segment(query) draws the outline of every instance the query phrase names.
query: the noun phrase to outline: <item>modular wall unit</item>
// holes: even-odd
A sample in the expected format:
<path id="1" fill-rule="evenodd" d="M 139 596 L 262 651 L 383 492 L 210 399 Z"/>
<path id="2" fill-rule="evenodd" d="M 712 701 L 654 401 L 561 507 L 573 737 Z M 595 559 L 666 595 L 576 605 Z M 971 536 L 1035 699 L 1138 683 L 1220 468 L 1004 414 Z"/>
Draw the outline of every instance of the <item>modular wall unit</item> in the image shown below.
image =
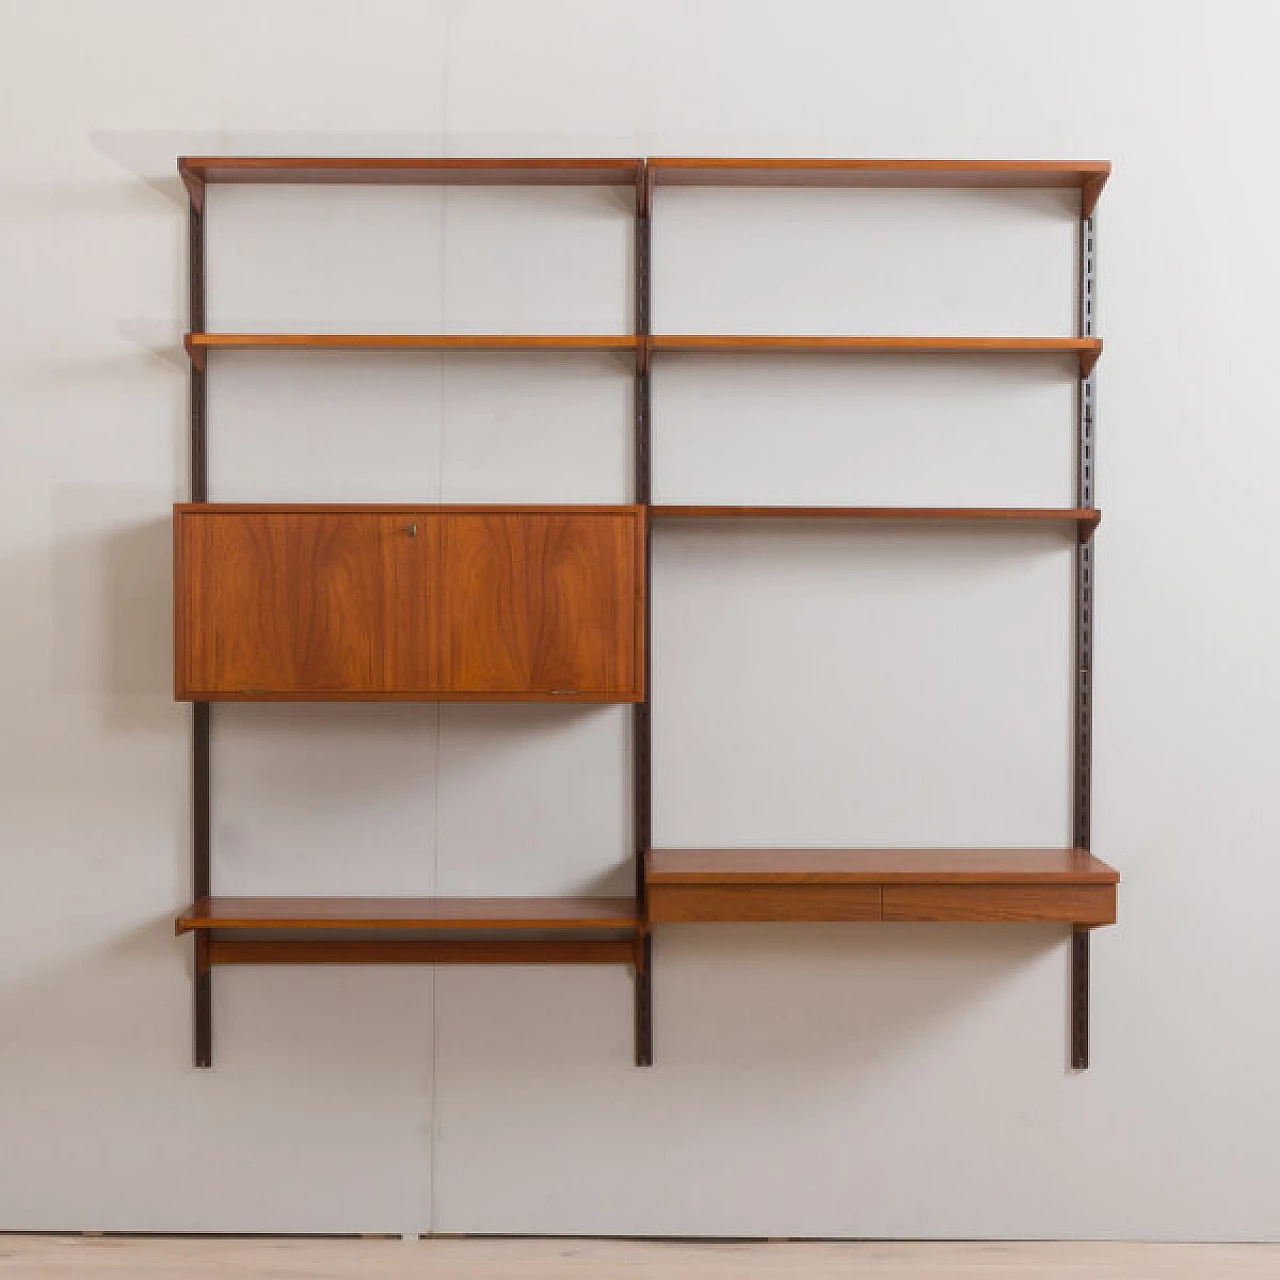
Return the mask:
<path id="1" fill-rule="evenodd" d="M 636 1064 L 652 1063 L 652 939 L 657 926 L 762 921 L 1040 923 L 1071 928 L 1071 1064 L 1088 1066 L 1089 929 L 1115 921 L 1117 873 L 1090 854 L 1093 535 L 1101 516 L 1094 502 L 1094 368 L 1103 345 L 1094 332 L 1094 207 L 1110 169 L 1106 163 L 754 159 L 545 159 L 204 157 L 178 161 L 190 198 L 190 502 L 175 507 L 175 693 L 193 704 L 193 904 L 176 923 L 195 938 L 194 1019 L 196 1066 L 212 1065 L 211 970 L 221 964 L 476 963 L 625 964 L 634 971 Z M 1063 849 L 654 849 L 651 840 L 649 621 L 650 540 L 665 522 L 743 519 L 927 525 L 938 535 L 974 523 L 1064 527 L 1075 545 L 1073 843 Z M 515 701 L 631 704 L 633 731 L 631 787 L 636 892 L 628 898 L 227 898 L 211 894 L 210 713 L 215 701 Z M 241 504 L 207 500 L 206 380 L 222 353 L 249 349 L 386 351 L 615 352 L 632 361 L 634 503 L 624 506 Z M 1063 508 L 707 506 L 654 504 L 651 489 L 649 377 L 664 352 L 733 354 L 748 359 L 800 352 L 852 359 L 864 354 L 946 354 L 961 358 L 1058 353 L 1079 366 L 1075 504 Z M 205 324 L 204 194 L 208 183 L 607 185 L 628 188 L 634 197 L 633 333 L 609 335 L 210 333 Z M 1079 191 L 1079 325 L 1071 337 L 969 337 L 651 334 L 650 226 L 655 188 L 667 186 L 1070 188 Z"/>

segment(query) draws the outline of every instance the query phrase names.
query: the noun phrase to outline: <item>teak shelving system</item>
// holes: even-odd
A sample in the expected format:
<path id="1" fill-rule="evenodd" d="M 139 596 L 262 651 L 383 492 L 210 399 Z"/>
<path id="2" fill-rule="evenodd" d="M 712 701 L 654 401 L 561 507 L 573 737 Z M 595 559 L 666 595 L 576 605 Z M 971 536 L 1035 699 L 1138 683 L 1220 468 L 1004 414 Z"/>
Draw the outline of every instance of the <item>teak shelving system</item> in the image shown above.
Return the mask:
<path id="1" fill-rule="evenodd" d="M 1094 207 L 1110 170 L 1108 163 L 694 158 L 545 159 L 203 157 L 179 159 L 179 172 L 189 194 L 190 503 L 175 507 L 176 688 L 193 706 L 193 904 L 176 923 L 195 937 L 195 1065 L 212 1065 L 211 969 L 222 963 L 622 963 L 634 967 L 636 1064 L 652 1063 L 652 931 L 664 923 L 759 921 L 1047 922 L 1072 926 L 1070 1064 L 1088 1066 L 1089 929 L 1115 921 L 1117 873 L 1090 855 L 1093 533 L 1101 517 L 1094 504 L 1094 368 L 1103 344 L 1095 335 Z M 648 616 L 649 542 L 654 522 L 693 519 L 809 519 L 888 522 L 1062 524 L 1075 530 L 1073 841 L 1068 849 L 652 849 Z M 217 700 L 301 698 L 518 700 L 633 703 L 634 898 L 230 898 L 210 896 L 210 703 Z M 214 504 L 207 502 L 206 381 L 209 352 L 247 349 L 614 352 L 634 355 L 634 505 L 630 507 L 531 507 Z M 1078 360 L 1076 504 L 1068 508 L 705 506 L 653 504 L 650 459 L 650 368 L 654 358 L 671 351 L 741 354 L 1061 354 Z M 204 194 L 207 183 L 319 183 L 627 186 L 635 192 L 634 333 L 618 335 L 292 334 L 210 333 L 205 330 Z M 841 336 L 655 335 L 650 326 L 650 223 L 654 188 L 664 186 L 1069 188 L 1080 191 L 1077 336 L 1046 338 Z M 320 592 L 319 574 L 339 566 L 339 622 L 284 602 L 300 576 Z M 498 606 L 554 635 L 551 649 L 487 625 Z M 372 638 L 341 623 L 368 615 L 383 628 Z M 251 620 L 274 608 L 269 638 Z M 575 687 L 551 687 L 566 669 Z"/>

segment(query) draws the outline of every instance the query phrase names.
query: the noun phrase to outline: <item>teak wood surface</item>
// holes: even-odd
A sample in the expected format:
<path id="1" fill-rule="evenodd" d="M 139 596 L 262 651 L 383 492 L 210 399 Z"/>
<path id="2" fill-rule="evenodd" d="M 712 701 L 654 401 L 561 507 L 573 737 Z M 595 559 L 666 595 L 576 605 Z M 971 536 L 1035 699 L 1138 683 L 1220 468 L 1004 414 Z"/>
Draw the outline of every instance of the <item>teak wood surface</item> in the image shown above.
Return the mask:
<path id="1" fill-rule="evenodd" d="M 534 518 L 509 512 L 445 517 L 442 525 L 443 593 L 439 611 L 441 634 L 437 646 L 442 666 L 439 687 L 464 695 L 536 690 L 560 696 L 636 690 L 640 677 L 637 665 L 642 613 L 638 585 L 642 547 L 638 521 L 613 515 L 549 514 Z"/>
<path id="2" fill-rule="evenodd" d="M 396 930 L 413 929 L 456 930 L 580 930 L 632 929 L 639 923 L 636 902 L 633 898 L 553 897 L 475 898 L 397 897 L 214 897 L 199 898 L 176 922 L 177 934 L 195 930 Z"/>
<path id="3" fill-rule="evenodd" d="M 905 188 L 1018 188 L 1031 189 L 1078 188 L 1082 195 L 1082 212 L 1091 215 L 1111 169 L 1109 162 L 1054 161 L 862 159 L 690 157 L 650 157 L 647 163 L 651 181 L 656 185 Z"/>
<path id="4" fill-rule="evenodd" d="M 1088 927 L 1115 923 L 1117 872 L 1082 849 L 717 849 L 649 851 L 646 864 L 648 923 L 825 921 L 1067 923 Z"/>
<path id="5" fill-rule="evenodd" d="M 204 183 L 301 184 L 450 185 L 633 185 L 642 162 L 637 158 L 581 158 L 319 157 L 181 157 L 178 161 L 179 174 L 194 198 Z"/>
<path id="6" fill-rule="evenodd" d="M 782 354 L 857 355 L 861 354 L 1024 355 L 1072 355 L 1078 360 L 1081 376 L 1086 376 L 1100 355 L 1104 344 L 1100 338 L 735 335 L 538 335 L 217 333 L 191 332 L 184 335 L 184 346 L 197 371 L 204 369 L 206 353 L 211 350 L 280 350 L 540 352 L 555 351 L 637 353 L 646 364 L 650 353 L 671 352 L 755 355 Z"/>
<path id="7" fill-rule="evenodd" d="M 175 677 L 177 698 L 192 700 L 390 700 L 637 701 L 643 694 L 643 509 L 638 507 L 522 507 L 180 504 L 175 510 Z"/>
<path id="8" fill-rule="evenodd" d="M 220 333 L 192 332 L 184 335 L 184 346 L 196 370 L 204 370 L 206 353 L 210 350 L 307 350 L 433 352 L 529 352 L 552 351 L 623 353 L 636 351 L 640 341 L 633 335 L 373 334 Z"/>
<path id="9" fill-rule="evenodd" d="M 1085 850 L 1068 848 L 918 848 L 812 848 L 792 849 L 653 849 L 648 853 L 647 876 L 650 883 L 798 883 L 1012 884 L 1016 883 L 1111 884 L 1119 882 L 1118 872 Z"/>
<path id="10" fill-rule="evenodd" d="M 632 185 L 645 165 L 652 185 L 926 188 L 1076 188 L 1081 190 L 1083 215 L 1090 216 L 1111 170 L 1108 161 L 1058 161 L 720 157 L 593 158 L 520 157 L 510 158 L 390 157 L 214 157 L 179 157 L 177 169 L 195 204 L 201 207 L 205 183 L 319 183 L 500 185 Z"/>
<path id="11" fill-rule="evenodd" d="M 754 354 L 897 355 L 927 354 L 950 355 L 1071 355 L 1077 357 L 1081 377 L 1087 376 L 1103 350 L 1102 339 L 1090 337 L 940 337 L 914 336 L 680 335 L 660 334 L 649 337 L 646 344 L 650 353 L 676 352 L 750 355 Z"/>
<path id="12" fill-rule="evenodd" d="M 613 941 L 591 939 L 490 940 L 361 939 L 337 940 L 253 940 L 212 938 L 207 944 L 207 965 L 326 964 L 504 964 L 568 964 L 635 964 L 635 945 L 631 940 Z"/>
<path id="13" fill-rule="evenodd" d="M 684 505 L 658 504 L 648 509 L 651 519 L 710 520 L 714 519 L 779 520 L 838 520 L 880 523 L 961 523 L 1076 524 L 1078 540 L 1086 541 L 1101 521 L 1102 512 L 1095 508 L 944 508 L 910 507 L 875 508 L 865 507 Z"/>

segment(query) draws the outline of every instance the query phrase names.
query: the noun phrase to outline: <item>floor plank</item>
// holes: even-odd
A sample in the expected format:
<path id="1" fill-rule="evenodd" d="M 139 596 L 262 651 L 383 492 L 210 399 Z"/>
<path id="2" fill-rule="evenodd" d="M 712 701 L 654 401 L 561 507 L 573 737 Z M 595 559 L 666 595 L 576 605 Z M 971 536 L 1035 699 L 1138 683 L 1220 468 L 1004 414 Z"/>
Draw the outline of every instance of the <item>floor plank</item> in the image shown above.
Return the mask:
<path id="1" fill-rule="evenodd" d="M 1213 1245 L 1069 1243 L 721 1243 L 530 1239 L 448 1239 L 420 1240 L 156 1238 L 0 1235 L 0 1277 L 7 1280 L 229 1280 L 422 1280 L 602 1280 L 916 1280 L 1207 1280 L 1273 1280 L 1280 1275 L 1280 1245 Z"/>

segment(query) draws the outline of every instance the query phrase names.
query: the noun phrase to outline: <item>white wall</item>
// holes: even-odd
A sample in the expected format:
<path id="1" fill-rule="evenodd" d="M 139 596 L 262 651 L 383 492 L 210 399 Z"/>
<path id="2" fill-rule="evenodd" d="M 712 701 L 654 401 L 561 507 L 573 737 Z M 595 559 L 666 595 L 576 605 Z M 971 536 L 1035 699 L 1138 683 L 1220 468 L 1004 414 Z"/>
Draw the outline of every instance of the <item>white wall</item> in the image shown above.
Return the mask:
<path id="1" fill-rule="evenodd" d="M 485 1232 L 873 1236 L 1280 1238 L 1277 838 L 1276 408 L 1273 123 L 1280 107 L 1269 6 L 1241 3 L 814 2 L 367 0 L 363 3 L 1 0 L 3 432 L 0 541 L 0 1229 Z M 216 974 L 215 1070 L 189 1068 L 189 946 L 170 935 L 188 886 L 188 713 L 170 700 L 169 504 L 185 490 L 184 205 L 172 162 L 178 153 L 749 154 L 1110 158 L 1117 168 L 1100 210 L 1102 301 L 1095 850 L 1124 871 L 1120 926 L 1095 935 L 1094 1068 L 1066 1072 L 1066 960 L 1060 931 L 1012 927 L 669 928 L 657 940 L 655 1068 L 631 1067 L 630 980 L 622 970 L 247 969 Z M 1067 837 L 1068 546 L 1058 537 L 793 529 L 664 530 L 656 546 L 656 838 L 665 843 L 1059 843 Z M 611 708 L 246 706 L 215 709 L 216 887 L 222 891 L 545 892 L 626 885 L 625 712 Z M 611 500 L 627 493 L 627 374 L 618 360 L 241 355 L 211 362 L 214 497 Z M 669 359 L 657 375 L 655 460 L 660 498 L 1055 503 L 1068 497 L 1071 379 L 1060 363 Z M 626 325 L 627 208 L 609 192 L 221 189 L 210 195 L 211 323 L 251 327 L 616 329 Z M 656 321 L 665 328 L 1068 332 L 1072 224 L 1061 196 L 664 192 L 658 206 Z"/>

